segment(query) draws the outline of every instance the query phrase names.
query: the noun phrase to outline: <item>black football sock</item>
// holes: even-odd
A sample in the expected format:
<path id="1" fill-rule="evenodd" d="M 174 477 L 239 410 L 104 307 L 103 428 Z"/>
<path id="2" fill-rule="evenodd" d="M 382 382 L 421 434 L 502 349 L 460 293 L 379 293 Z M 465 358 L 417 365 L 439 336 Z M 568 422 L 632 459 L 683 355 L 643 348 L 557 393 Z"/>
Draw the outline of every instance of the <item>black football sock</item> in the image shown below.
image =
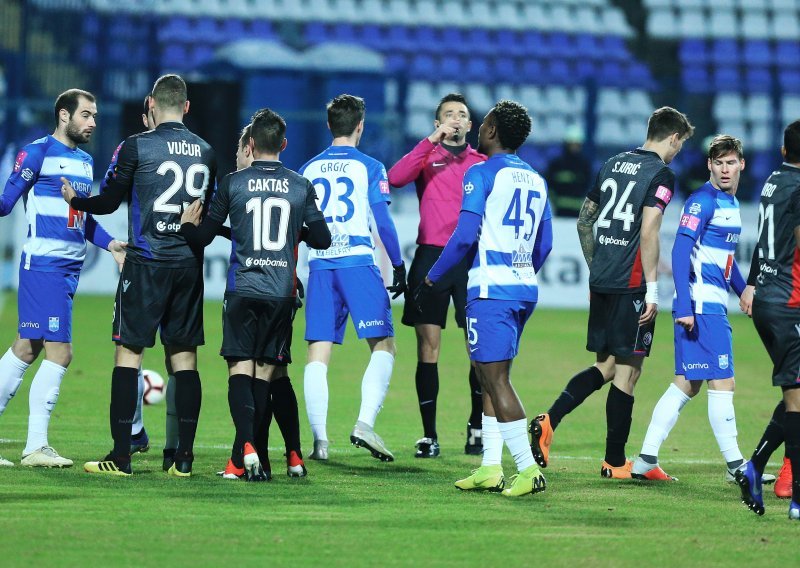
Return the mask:
<path id="1" fill-rule="evenodd" d="M 110 412 L 110 427 L 114 445 L 111 455 L 115 461 L 130 461 L 131 427 L 136 410 L 138 390 L 138 369 L 116 366 L 112 372 Z"/>
<path id="2" fill-rule="evenodd" d="M 272 380 L 271 389 L 271 401 L 273 414 L 284 439 L 287 457 L 290 451 L 295 451 L 302 458 L 300 446 L 300 431 L 297 399 L 289 376 Z"/>
<path id="3" fill-rule="evenodd" d="M 581 404 L 593 393 L 601 388 L 604 384 L 604 379 L 601 371 L 596 367 L 593 366 L 577 374 L 569 381 L 566 387 L 559 396 L 548 411 L 551 425 L 554 430 L 556 429 L 562 419 Z"/>
<path id="4" fill-rule="evenodd" d="M 784 421 L 785 445 L 786 457 L 788 457 L 791 463 L 792 476 L 792 500 L 796 503 L 800 504 L 800 412 L 790 412 L 786 411 Z"/>
<path id="5" fill-rule="evenodd" d="M 750 460 L 755 468 L 759 473 L 763 473 L 767 463 L 772 454 L 784 441 L 785 402 L 781 401 L 776 407 L 769 423 Z"/>
<path id="6" fill-rule="evenodd" d="M 272 421 L 272 411 L 270 401 L 270 382 L 258 379 L 253 379 L 253 394 L 255 411 L 254 418 L 254 444 L 260 461 L 265 469 L 269 469 L 268 462 L 269 429 Z"/>
<path id="7" fill-rule="evenodd" d="M 629 436 L 632 420 L 632 413 L 634 402 L 634 397 L 625 393 L 612 384 L 608 394 L 606 407 L 607 423 L 607 432 L 605 462 L 614 467 L 620 467 L 626 463 L 625 446 Z"/>
<path id="8" fill-rule="evenodd" d="M 179 442 L 176 457 L 180 460 L 193 458 L 193 447 L 202 400 L 202 388 L 198 371 L 185 370 L 174 372 L 176 380 L 175 389 L 175 402 L 178 419 Z"/>
<path id="9" fill-rule="evenodd" d="M 419 407 L 423 425 L 424 436 L 433 439 L 437 439 L 436 424 L 436 409 L 439 387 L 438 364 L 418 362 L 415 378 Z"/>
<path id="10" fill-rule="evenodd" d="M 469 378 L 471 402 L 471 412 L 469 420 L 470 427 L 476 429 L 482 429 L 482 414 L 483 410 L 482 393 L 482 388 L 477 376 L 476 367 L 470 366 Z"/>
<path id="11" fill-rule="evenodd" d="M 228 398 L 230 413 L 234 423 L 236 433 L 231 457 L 235 464 L 234 457 L 238 457 L 239 453 L 243 451 L 243 447 L 246 442 L 253 442 L 254 434 L 254 428 L 255 406 L 253 392 L 253 377 L 243 374 L 236 374 L 229 377 L 228 386 Z"/>

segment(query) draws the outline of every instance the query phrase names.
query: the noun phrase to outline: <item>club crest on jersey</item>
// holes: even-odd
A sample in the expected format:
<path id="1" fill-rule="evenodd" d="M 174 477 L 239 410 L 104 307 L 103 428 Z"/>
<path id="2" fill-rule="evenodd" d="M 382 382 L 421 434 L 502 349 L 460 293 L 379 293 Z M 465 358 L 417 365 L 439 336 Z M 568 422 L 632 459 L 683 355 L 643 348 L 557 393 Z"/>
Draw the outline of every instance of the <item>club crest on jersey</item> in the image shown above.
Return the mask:
<path id="1" fill-rule="evenodd" d="M 93 174 L 91 165 L 87 162 L 82 162 L 83 166 L 86 177 L 90 179 L 93 178 Z"/>
<path id="2" fill-rule="evenodd" d="M 19 172 L 25 159 L 28 155 L 26 151 L 20 150 L 17 155 L 15 160 L 13 172 Z"/>
<path id="3" fill-rule="evenodd" d="M 727 369 L 729 365 L 729 358 L 728 354 L 722 354 L 718 356 L 718 365 L 720 369 Z"/>
<path id="4" fill-rule="evenodd" d="M 60 328 L 60 318 L 58 317 L 49 317 L 48 328 L 50 332 L 57 332 Z"/>
<path id="5" fill-rule="evenodd" d="M 701 213 L 702 207 L 701 209 L 701 204 L 697 202 L 693 202 L 690 206 L 687 212 L 691 215 L 698 215 Z"/>

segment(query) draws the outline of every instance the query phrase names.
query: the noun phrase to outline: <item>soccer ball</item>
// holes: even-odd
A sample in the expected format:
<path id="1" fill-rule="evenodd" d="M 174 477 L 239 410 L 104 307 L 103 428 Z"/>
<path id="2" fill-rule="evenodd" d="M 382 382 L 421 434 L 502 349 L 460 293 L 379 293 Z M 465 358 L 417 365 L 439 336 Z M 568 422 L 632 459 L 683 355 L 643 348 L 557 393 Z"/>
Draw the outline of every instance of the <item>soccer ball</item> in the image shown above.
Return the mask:
<path id="1" fill-rule="evenodd" d="M 143 370 L 144 385 L 143 402 L 146 405 L 152 405 L 160 403 L 165 398 L 166 392 L 166 385 L 163 377 L 157 372 L 150 370 Z"/>

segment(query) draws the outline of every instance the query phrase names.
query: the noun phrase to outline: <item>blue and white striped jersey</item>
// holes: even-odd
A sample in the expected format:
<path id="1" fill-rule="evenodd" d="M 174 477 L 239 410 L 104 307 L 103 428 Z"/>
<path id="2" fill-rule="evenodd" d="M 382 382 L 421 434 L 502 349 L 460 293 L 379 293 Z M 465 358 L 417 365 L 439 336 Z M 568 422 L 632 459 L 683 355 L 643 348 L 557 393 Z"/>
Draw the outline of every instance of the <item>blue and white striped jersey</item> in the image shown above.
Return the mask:
<path id="1" fill-rule="evenodd" d="M 741 220 L 738 200 L 733 196 L 717 189 L 709 182 L 690 195 L 684 206 L 677 234 L 686 235 L 695 240 L 691 255 L 691 266 L 689 278 L 692 305 L 694 314 L 726 314 L 729 287 L 734 263 L 734 255 L 741 231 Z M 677 293 L 673 301 L 673 308 L 677 309 Z"/>
<path id="2" fill-rule="evenodd" d="M 468 278 L 468 299 L 485 298 L 538 302 L 538 282 L 532 259 L 541 220 L 551 218 L 546 181 L 529 165 L 514 154 L 496 154 L 484 162 L 474 165 L 466 172 L 463 183 L 464 195 L 461 209 L 483 216 L 478 246 Z"/>
<path id="3" fill-rule="evenodd" d="M 70 148 L 51 136 L 46 136 L 25 146 L 18 154 L 12 171 L 0 200 L 0 216 L 8 215 L 21 196 L 25 195 L 26 214 L 29 226 L 28 239 L 23 248 L 22 267 L 27 270 L 76 273 L 80 271 L 85 257 L 87 239 L 106 249 L 111 239 L 90 215 L 72 209 L 64 200 L 61 194 L 61 177 L 68 179 L 79 196 L 91 196 L 93 177 L 93 160 L 89 154 L 78 148 Z"/>
<path id="4" fill-rule="evenodd" d="M 388 177 L 385 168 L 380 162 L 350 146 L 331 146 L 308 162 L 299 170 L 300 174 L 312 182 L 316 190 L 317 204 L 324 216 L 332 236 L 332 246 L 326 250 L 309 249 L 309 271 L 354 266 L 369 266 L 375 264 L 373 250 L 371 206 L 379 202 L 390 202 Z"/>

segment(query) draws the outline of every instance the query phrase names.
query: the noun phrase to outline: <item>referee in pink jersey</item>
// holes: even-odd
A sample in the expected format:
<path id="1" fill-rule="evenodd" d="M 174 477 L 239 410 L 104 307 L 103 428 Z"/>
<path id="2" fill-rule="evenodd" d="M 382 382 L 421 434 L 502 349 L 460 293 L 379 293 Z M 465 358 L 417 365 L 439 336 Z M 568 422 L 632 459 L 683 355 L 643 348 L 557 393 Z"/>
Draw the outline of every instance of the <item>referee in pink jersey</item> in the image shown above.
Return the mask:
<path id="1" fill-rule="evenodd" d="M 417 340 L 416 386 L 424 434 L 416 444 L 416 458 L 433 458 L 440 454 L 436 424 L 436 409 L 439 386 L 438 363 L 442 330 L 446 325 L 448 308 L 452 297 L 457 325 L 466 332 L 465 312 L 468 264 L 463 262 L 435 284 L 431 293 L 425 295 L 422 305 L 417 306 L 411 293 L 423 279 L 438 258 L 456 226 L 462 202 L 462 180 L 468 168 L 487 159 L 466 143 L 466 136 L 472 126 L 466 100 L 461 94 L 451 93 L 442 98 L 436 109 L 433 133 L 422 140 L 390 169 L 388 176 L 391 185 L 398 188 L 414 181 L 420 204 L 420 222 L 417 241 L 418 246 L 410 269 L 402 323 L 415 328 Z M 465 454 L 480 455 L 482 451 L 482 408 L 481 389 L 474 368 L 469 368 L 469 380 L 471 399 L 471 412 L 467 426 Z"/>

